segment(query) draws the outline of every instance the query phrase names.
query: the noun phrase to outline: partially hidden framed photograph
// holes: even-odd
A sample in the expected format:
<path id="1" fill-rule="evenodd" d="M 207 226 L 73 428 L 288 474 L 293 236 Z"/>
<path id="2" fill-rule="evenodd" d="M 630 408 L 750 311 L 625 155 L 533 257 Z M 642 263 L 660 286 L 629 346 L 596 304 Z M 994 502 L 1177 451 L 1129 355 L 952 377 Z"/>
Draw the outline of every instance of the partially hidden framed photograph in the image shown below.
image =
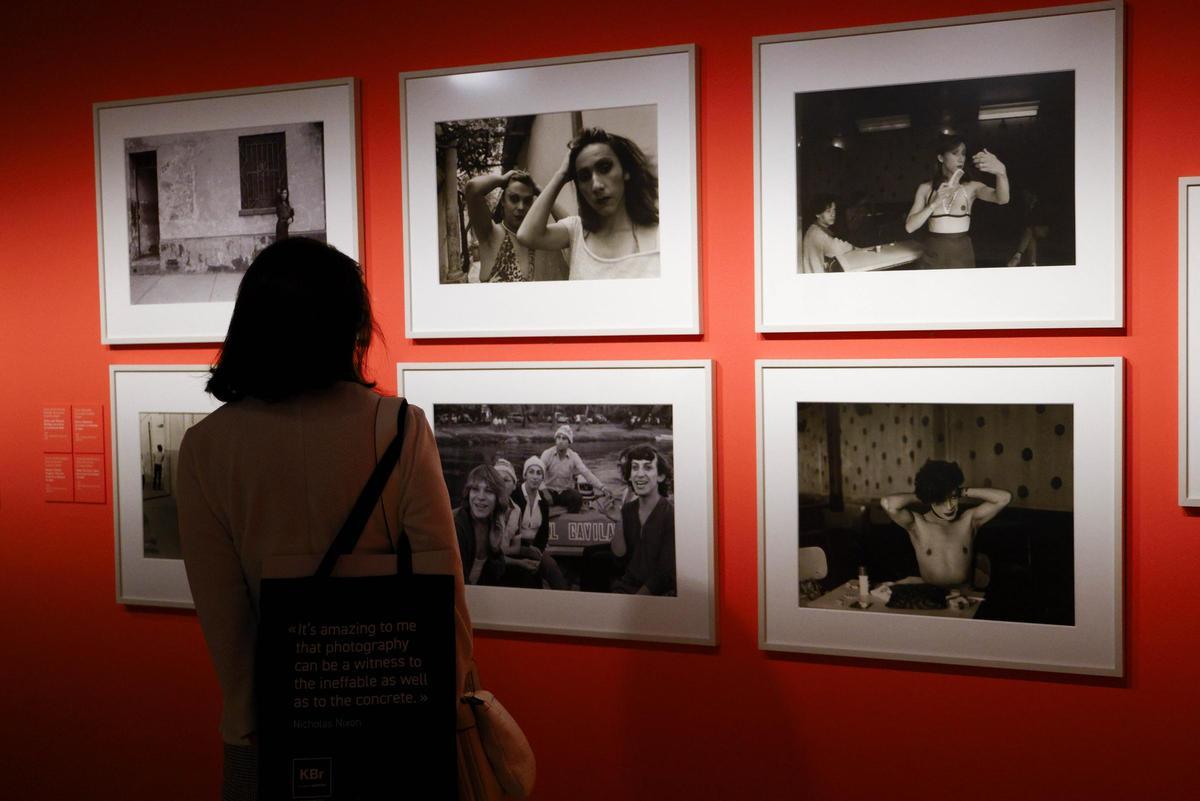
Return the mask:
<path id="1" fill-rule="evenodd" d="M 1117 327 L 1123 324 L 1123 5 L 1118 1 L 755 39 L 756 327 L 759 332 Z"/>
<path id="2" fill-rule="evenodd" d="M 1179 503 L 1184 506 L 1200 507 L 1200 176 L 1179 178 L 1179 338 Z"/>
<path id="3" fill-rule="evenodd" d="M 209 374 L 207 365 L 169 366 L 113 365 L 109 366 L 112 415 L 115 542 L 117 589 L 117 603 L 191 608 L 193 604 L 183 562 L 178 529 L 176 493 L 179 448 L 186 431 L 222 404 L 204 391 Z"/>
<path id="4" fill-rule="evenodd" d="M 693 334 L 699 332 L 695 80 L 695 48 L 684 46 L 400 74 L 404 211 L 406 333 L 415 338 L 540 336 L 544 335 Z"/>
<path id="5" fill-rule="evenodd" d="M 712 438 L 712 367 L 708 361 L 654 362 L 494 363 L 468 364 L 398 364 L 400 393 L 425 410 L 433 426 L 454 516 L 473 624 L 477 628 L 715 645 L 714 496 Z"/>
<path id="6" fill-rule="evenodd" d="M 1070 359 L 879 361 L 761 361 L 757 362 L 761 649 L 1109 676 L 1122 676 L 1122 516 L 1123 362 L 1119 359 Z"/>
<path id="7" fill-rule="evenodd" d="M 357 260 L 360 252 L 359 171 L 357 120 L 357 84 L 354 78 L 102 103 L 94 105 L 94 127 L 101 300 L 102 343 L 220 342 L 225 334 L 241 277 L 258 252 L 283 237 L 307 237 L 327 242 Z"/>

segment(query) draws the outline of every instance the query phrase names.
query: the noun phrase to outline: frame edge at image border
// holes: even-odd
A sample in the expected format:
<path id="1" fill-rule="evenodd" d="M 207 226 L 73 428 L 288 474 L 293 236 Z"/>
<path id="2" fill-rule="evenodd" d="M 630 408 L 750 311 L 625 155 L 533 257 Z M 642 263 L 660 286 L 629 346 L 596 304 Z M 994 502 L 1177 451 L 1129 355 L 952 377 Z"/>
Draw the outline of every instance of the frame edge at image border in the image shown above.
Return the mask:
<path id="1" fill-rule="evenodd" d="M 1074 329 L 1118 329 L 1125 325 L 1124 183 L 1125 179 L 1125 100 L 1124 96 L 1125 40 L 1124 0 L 1103 0 L 1098 2 L 1003 12 L 791 33 L 756 36 L 752 39 L 754 209 L 754 285 L 755 331 L 762 334 L 873 331 Z M 1115 165 L 1113 248 L 1114 284 L 1111 315 L 1092 319 L 1027 321 L 1021 320 L 999 320 L 989 323 L 967 322 L 925 324 L 914 322 L 867 324 L 854 322 L 823 324 L 768 323 L 764 320 L 763 297 L 763 279 L 761 81 L 761 49 L 765 45 L 996 22 L 1106 12 L 1115 13 L 1114 72 L 1114 135 Z"/>
<path id="2" fill-rule="evenodd" d="M 769 652 L 828 655 L 858 659 L 913 662 L 1122 678 L 1125 674 L 1124 623 L 1124 514 L 1125 360 L 1123 356 L 1087 357 L 1010 358 L 876 359 L 817 360 L 811 359 L 760 359 L 755 361 L 757 426 L 756 434 L 758 489 L 759 650 Z M 1113 596 L 1112 649 L 1110 661 L 1099 666 L 1023 661 L 1005 661 L 931 654 L 881 652 L 864 648 L 818 647 L 795 642 L 772 641 L 768 634 L 768 595 L 766 583 L 766 490 L 764 482 L 765 458 L 764 378 L 767 370 L 775 368 L 873 368 L 1017 367 L 1097 367 L 1113 369 L 1113 413 L 1115 425 L 1111 435 L 1114 460 L 1112 504 L 1113 542 Z"/>
<path id="3" fill-rule="evenodd" d="M 100 115 L 103 110 L 156 105 L 165 103 L 204 100 L 216 100 L 233 97 L 335 87 L 349 88 L 349 125 L 352 142 L 349 166 L 354 184 L 352 212 L 357 251 L 357 262 L 362 263 L 365 245 L 364 216 L 362 212 L 363 184 L 361 171 L 360 82 L 355 76 L 312 81 L 148 97 L 111 101 L 100 101 L 92 103 L 92 116 L 100 312 L 100 344 L 110 346 L 150 344 L 204 344 L 217 343 L 224 339 L 225 334 L 165 336 L 146 335 L 113 337 L 109 332 L 107 300 L 108 267 L 104 253 L 105 226 L 102 197 L 103 183 L 101 164 Z"/>
<path id="4" fill-rule="evenodd" d="M 516 338 L 547 336 L 582 337 L 615 336 L 661 336 L 700 335 L 703 330 L 703 310 L 701 306 L 701 267 L 699 219 L 699 151 L 697 73 L 697 46 L 693 43 L 621 51 L 614 51 L 422 70 L 398 72 L 400 140 L 403 256 L 404 328 L 406 338 L 414 340 Z M 405 151 L 408 138 L 408 121 L 406 84 L 408 80 L 485 72 L 637 58 L 685 53 L 688 58 L 688 122 L 691 151 L 690 167 L 693 184 L 688 215 L 692 226 L 694 255 L 691 323 L 682 325 L 650 328 L 637 327 L 593 329 L 518 329 L 501 331 L 443 330 L 432 332 L 418 332 L 413 325 L 413 306 L 409 174 L 408 159 Z"/>
<path id="5" fill-rule="evenodd" d="M 1200 188 L 1200 175 L 1178 178 L 1178 257 L 1179 261 L 1178 288 L 1178 504 L 1184 507 L 1200 507 L 1200 495 L 1189 494 L 1190 476 L 1189 458 L 1191 451 L 1192 428 L 1189 418 L 1189 399 L 1193 393 L 1191 385 L 1200 375 L 1192 375 L 1189 363 L 1190 349 L 1189 342 L 1190 317 L 1193 311 L 1200 316 L 1200 309 L 1191 310 L 1189 302 L 1189 287 L 1193 284 L 1188 254 L 1190 241 L 1189 230 L 1190 214 L 1188 193 L 1191 188 Z M 1200 263 L 1195 267 L 1200 272 Z M 1200 282 L 1200 274 L 1195 281 Z"/>

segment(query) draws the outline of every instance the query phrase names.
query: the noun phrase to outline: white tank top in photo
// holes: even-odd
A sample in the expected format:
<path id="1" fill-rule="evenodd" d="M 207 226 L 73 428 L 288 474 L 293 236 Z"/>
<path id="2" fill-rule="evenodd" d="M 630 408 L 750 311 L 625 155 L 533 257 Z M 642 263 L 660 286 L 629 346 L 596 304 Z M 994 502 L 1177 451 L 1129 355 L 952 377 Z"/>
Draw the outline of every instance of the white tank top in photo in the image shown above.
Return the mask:
<path id="1" fill-rule="evenodd" d="M 660 274 L 659 250 L 655 249 L 618 257 L 601 257 L 594 254 L 587 246 L 580 217 L 576 216 L 564 217 L 560 222 L 566 226 L 570 236 L 569 250 L 564 255 L 569 262 L 569 280 L 649 278 L 657 278 Z"/>

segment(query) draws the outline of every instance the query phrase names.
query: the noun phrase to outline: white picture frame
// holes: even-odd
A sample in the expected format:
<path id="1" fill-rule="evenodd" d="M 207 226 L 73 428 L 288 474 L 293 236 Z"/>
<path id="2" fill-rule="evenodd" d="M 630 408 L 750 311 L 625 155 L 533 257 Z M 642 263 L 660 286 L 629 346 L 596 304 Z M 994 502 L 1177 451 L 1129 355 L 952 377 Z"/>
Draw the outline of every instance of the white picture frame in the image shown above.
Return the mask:
<path id="1" fill-rule="evenodd" d="M 672 441 L 677 595 L 663 596 L 467 585 L 467 600 L 476 628 L 561 635 L 711 645 L 716 645 L 712 375 L 710 361 L 638 361 L 622 362 L 402 363 L 397 365 L 399 393 L 426 411 L 437 435 L 439 425 L 437 407 L 442 404 L 670 404 L 673 409 Z M 552 443 L 552 432 L 545 442 L 525 445 L 533 453 Z"/>
<path id="2" fill-rule="evenodd" d="M 402 143 L 406 336 L 416 338 L 694 334 L 700 333 L 695 74 L 695 46 L 681 46 L 403 73 L 399 75 Z M 438 162 L 437 125 L 454 121 L 573 114 L 572 128 L 600 125 L 611 133 L 623 133 L 620 124 L 605 122 L 607 112 L 653 107 L 654 134 L 640 144 L 657 170 L 658 190 L 660 269 L 657 277 L 604 280 L 537 280 L 521 283 L 452 283 L 445 274 L 446 246 L 439 231 L 439 173 L 447 170 Z M 570 133 L 535 141 L 535 130 L 521 166 L 544 185 L 563 159 Z M 577 202 L 572 185 L 557 196 L 572 210 Z M 460 216 L 463 231 L 467 230 L 466 216 Z"/>
<path id="3" fill-rule="evenodd" d="M 1200 322 L 1193 317 L 1200 313 L 1200 176 L 1178 178 L 1179 217 L 1179 491 L 1179 504 L 1186 507 L 1200 507 Z"/>
<path id="4" fill-rule="evenodd" d="M 1123 675 L 1122 603 L 1123 361 L 1119 358 L 1065 358 L 1061 359 L 961 359 L 898 361 L 801 361 L 761 360 L 756 363 L 758 422 L 759 534 L 759 647 L 768 650 L 1110 676 Z M 844 404 L 862 411 L 854 404 L 990 404 L 1014 406 L 1070 404 L 1072 538 L 1071 621 L 1068 625 L 901 614 L 878 614 L 841 605 L 823 606 L 823 600 L 801 604 L 798 506 L 800 403 Z M 963 462 L 969 485 L 974 462 Z"/>
<path id="5" fill-rule="evenodd" d="M 177 415 L 186 417 L 210 413 L 222 404 L 204 390 L 210 371 L 207 365 L 109 365 L 112 448 L 116 601 L 121 604 L 190 608 L 194 606 L 182 559 L 178 555 L 168 558 L 148 555 L 145 524 L 164 515 L 173 519 L 172 508 L 153 510 L 143 508 L 148 500 L 145 484 L 147 479 L 141 427 L 148 416 Z M 149 501 L 155 504 L 173 504 L 173 478 L 166 481 L 167 495 Z M 169 444 L 165 473 L 169 476 L 176 470 Z M 182 432 L 176 430 L 170 444 L 177 447 Z"/>
<path id="6" fill-rule="evenodd" d="M 357 80 L 340 79 L 98 103 L 93 107 L 102 339 L 103 344 L 204 343 L 221 341 L 226 334 L 238 282 L 254 255 L 276 238 L 276 212 L 264 197 L 286 187 L 294 213 L 289 233 L 321 238 L 358 261 L 361 251 L 360 187 Z M 252 142 L 250 137 L 278 137 L 271 143 Z"/>
<path id="7" fill-rule="evenodd" d="M 1116 1 L 1082 5 L 755 38 L 753 43 L 755 111 L 756 330 L 764 333 L 787 332 L 1060 328 L 1109 328 L 1123 325 L 1123 5 Z M 1064 232 L 1064 261 L 1002 270 L 1011 248 L 984 269 L 885 269 L 857 272 L 858 267 L 807 275 L 798 271 L 801 237 L 812 220 L 809 208 L 800 220 L 800 195 L 813 196 L 798 168 L 800 152 L 797 99 L 807 93 L 856 92 L 871 87 L 905 87 L 973 79 L 1069 72 L 1073 80 L 1073 166 L 1059 171 L 1067 188 L 1073 182 L 1071 222 L 1051 225 L 1050 232 L 1073 230 L 1074 247 Z M 863 248 L 888 250 L 913 244 L 908 262 L 925 250 L 919 242 L 886 240 L 921 237 L 924 220 L 914 233 L 906 233 L 904 222 L 919 179 L 887 188 L 884 241 L 862 239 Z M 892 127 L 910 127 L 913 139 L 933 145 L 939 132 L 922 105 L 922 114 L 900 115 Z M 862 118 L 848 131 L 858 139 L 893 136 L 896 132 L 868 133 Z M 1027 203 L 1017 176 L 1013 178 L 1012 203 Z M 1025 187 L 1033 188 L 1041 174 L 1031 169 L 1024 172 Z M 983 106 L 964 124 L 984 128 Z M 900 171 L 902 163 L 890 157 L 881 166 Z M 831 141 L 856 162 L 850 146 Z M 948 126 L 941 133 L 966 133 Z M 811 170 L 813 186 L 823 185 Z M 953 51 L 953 59 L 933 56 Z"/>

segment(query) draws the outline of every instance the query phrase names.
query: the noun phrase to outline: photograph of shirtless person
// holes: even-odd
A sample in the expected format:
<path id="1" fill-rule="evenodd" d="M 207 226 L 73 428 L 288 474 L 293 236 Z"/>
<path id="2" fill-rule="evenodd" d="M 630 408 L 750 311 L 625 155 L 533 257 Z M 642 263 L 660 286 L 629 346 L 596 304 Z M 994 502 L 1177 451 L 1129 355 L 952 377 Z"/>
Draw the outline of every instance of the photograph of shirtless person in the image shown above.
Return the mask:
<path id="1" fill-rule="evenodd" d="M 975 537 L 981 527 L 995 518 L 1012 500 L 1012 494 L 1005 490 L 986 488 L 971 488 L 962 486 L 965 477 L 957 463 L 928 459 L 917 473 L 913 492 L 891 494 L 881 498 L 881 507 L 895 523 L 905 529 L 911 540 L 923 582 L 943 588 L 960 588 L 973 582 L 973 558 Z M 959 508 L 962 499 L 979 499 L 982 503 L 971 508 Z"/>
<path id="2" fill-rule="evenodd" d="M 802 403 L 797 405 L 799 606 L 814 609 L 1072 625 L 1075 619 L 1074 590 L 1073 406 L 1062 404 L 998 404 Z"/>

